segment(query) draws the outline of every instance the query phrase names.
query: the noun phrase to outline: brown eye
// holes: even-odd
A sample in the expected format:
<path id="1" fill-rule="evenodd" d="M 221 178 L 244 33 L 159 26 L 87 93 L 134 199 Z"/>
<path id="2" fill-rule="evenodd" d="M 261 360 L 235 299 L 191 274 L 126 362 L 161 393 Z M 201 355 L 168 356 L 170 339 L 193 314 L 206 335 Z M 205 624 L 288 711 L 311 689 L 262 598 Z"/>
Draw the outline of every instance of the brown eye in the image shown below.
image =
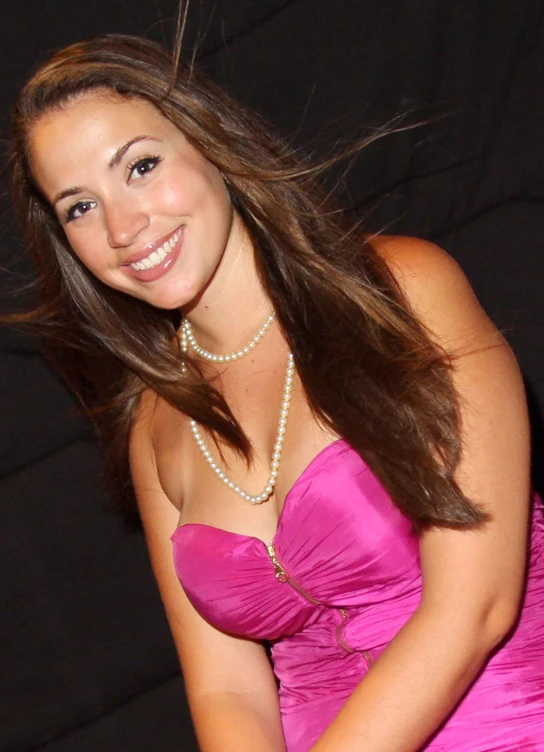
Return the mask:
<path id="1" fill-rule="evenodd" d="M 139 178 L 143 177 L 154 169 L 161 160 L 158 156 L 149 156 L 140 158 L 129 166 L 129 178 Z"/>
<path id="2" fill-rule="evenodd" d="M 69 208 L 65 215 L 65 221 L 68 222 L 81 217 L 85 214 L 89 212 L 95 205 L 95 201 L 80 201 L 73 205 Z"/>

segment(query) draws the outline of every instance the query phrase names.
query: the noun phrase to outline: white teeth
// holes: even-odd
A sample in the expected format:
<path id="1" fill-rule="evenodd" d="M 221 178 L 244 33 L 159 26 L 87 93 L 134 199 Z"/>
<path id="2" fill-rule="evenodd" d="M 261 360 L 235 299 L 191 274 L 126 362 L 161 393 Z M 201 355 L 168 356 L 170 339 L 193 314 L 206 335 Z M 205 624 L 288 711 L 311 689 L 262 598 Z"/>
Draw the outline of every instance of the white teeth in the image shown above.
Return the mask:
<path id="1" fill-rule="evenodd" d="M 129 265 L 133 270 L 140 271 L 153 268 L 162 262 L 171 251 L 181 236 L 181 228 L 168 240 L 160 247 L 149 255 L 149 256 L 137 262 L 135 262 Z"/>

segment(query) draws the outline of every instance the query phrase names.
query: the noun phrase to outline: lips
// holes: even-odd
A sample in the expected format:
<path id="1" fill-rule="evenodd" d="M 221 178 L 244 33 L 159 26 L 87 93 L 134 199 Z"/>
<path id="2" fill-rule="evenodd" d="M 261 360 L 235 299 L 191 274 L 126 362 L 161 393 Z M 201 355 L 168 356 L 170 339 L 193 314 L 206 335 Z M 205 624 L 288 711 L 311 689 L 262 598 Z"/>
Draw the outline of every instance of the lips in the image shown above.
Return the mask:
<path id="1" fill-rule="evenodd" d="M 149 244 L 141 251 L 133 254 L 123 261 L 123 265 L 128 265 L 139 262 L 149 257 L 153 253 L 157 251 L 173 238 L 177 233 L 181 231 L 183 226 L 179 226 L 176 230 Z"/>
<path id="2" fill-rule="evenodd" d="M 179 256 L 183 242 L 184 226 L 181 226 L 171 233 L 148 245 L 140 252 L 134 254 L 126 259 L 120 268 L 128 275 L 143 282 L 148 282 L 156 280 L 165 274 L 175 262 Z"/>

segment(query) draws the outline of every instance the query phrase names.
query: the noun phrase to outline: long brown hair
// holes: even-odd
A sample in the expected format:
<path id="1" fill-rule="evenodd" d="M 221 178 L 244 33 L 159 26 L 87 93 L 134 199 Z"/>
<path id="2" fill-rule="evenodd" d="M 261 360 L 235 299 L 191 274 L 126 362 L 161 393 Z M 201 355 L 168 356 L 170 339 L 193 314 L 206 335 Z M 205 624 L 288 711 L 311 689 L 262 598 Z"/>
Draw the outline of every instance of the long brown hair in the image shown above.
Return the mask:
<path id="1" fill-rule="evenodd" d="M 458 528 L 474 528 L 486 515 L 462 494 L 453 476 L 460 456 L 459 414 L 448 359 L 431 341 L 412 313 L 382 259 L 328 202 L 312 170 L 280 139 L 271 135 L 258 120 L 188 66 L 174 64 L 171 54 L 151 41 L 120 35 L 108 35 L 58 51 L 25 85 L 13 114 L 13 192 L 16 214 L 37 268 L 42 305 L 26 318 L 43 321 L 50 353 L 84 403 L 89 404 L 88 376 L 81 356 L 101 358 L 113 368 L 103 400 L 114 419 L 109 437 L 109 471 L 124 492 L 129 490 L 127 454 L 128 437 L 140 394 L 147 387 L 250 458 L 252 448 L 221 394 L 207 383 L 191 359 L 185 374 L 180 367 L 181 353 L 175 335 L 179 320 L 174 313 L 157 309 L 107 287 L 91 275 L 71 251 L 60 224 L 33 179 L 28 150 L 29 131 L 39 117 L 92 89 L 104 89 L 123 97 L 144 98 L 170 119 L 225 177 L 233 201 L 254 244 L 259 273 L 290 346 L 310 404 L 317 418 L 346 439 L 361 454 L 417 530 L 434 525 Z"/>

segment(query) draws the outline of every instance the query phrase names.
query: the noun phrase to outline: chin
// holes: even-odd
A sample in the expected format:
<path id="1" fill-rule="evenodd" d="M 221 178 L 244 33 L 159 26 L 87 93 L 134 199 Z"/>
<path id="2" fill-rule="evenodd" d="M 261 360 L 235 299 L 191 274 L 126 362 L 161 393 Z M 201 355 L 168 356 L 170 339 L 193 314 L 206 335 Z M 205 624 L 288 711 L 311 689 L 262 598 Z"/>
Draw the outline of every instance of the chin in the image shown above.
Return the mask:
<path id="1" fill-rule="evenodd" d="M 192 308 L 198 300 L 200 296 L 200 292 L 187 291 L 181 292 L 177 290 L 168 294 L 164 294 L 153 296 L 142 296 L 141 299 L 157 309 L 172 311 Z"/>
<path id="2" fill-rule="evenodd" d="M 194 279 L 187 279 L 187 273 L 180 279 L 175 279 L 173 274 L 171 279 L 156 280 L 147 287 L 136 289 L 125 288 L 126 293 L 143 301 L 155 308 L 170 311 L 193 308 L 197 303 L 208 286 L 204 275 L 194 275 Z"/>

